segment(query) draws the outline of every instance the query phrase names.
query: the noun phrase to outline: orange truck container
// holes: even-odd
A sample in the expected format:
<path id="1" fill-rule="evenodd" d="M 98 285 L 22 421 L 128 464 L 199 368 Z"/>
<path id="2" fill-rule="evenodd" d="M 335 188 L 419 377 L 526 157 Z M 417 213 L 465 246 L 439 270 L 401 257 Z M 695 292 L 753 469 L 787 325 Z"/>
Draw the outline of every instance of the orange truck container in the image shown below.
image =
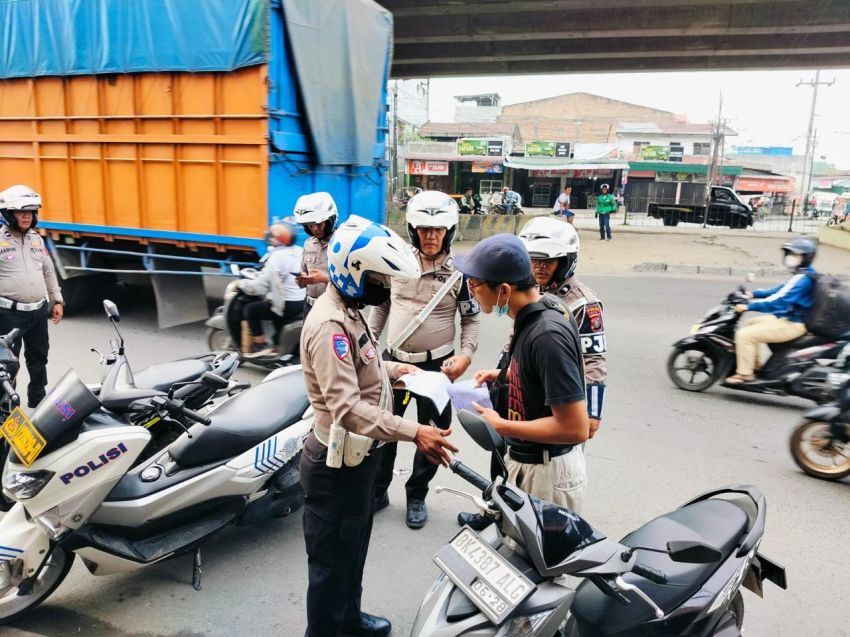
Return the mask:
<path id="1" fill-rule="evenodd" d="M 0 37 L 7 61 L 0 60 L 0 189 L 22 182 L 40 192 L 44 204 L 39 223 L 57 267 L 69 307 L 87 302 L 94 278 L 147 274 L 153 283 L 162 326 L 194 321 L 208 316 L 201 274 L 230 276 L 230 263 L 255 263 L 266 249 L 263 234 L 272 219 L 288 216 L 298 195 L 323 190 L 332 193 L 343 215 L 351 211 L 383 222 L 386 124 L 385 92 L 391 22 L 387 13 L 375 5 L 376 17 L 387 21 L 385 52 L 369 85 L 374 109 L 370 155 L 366 161 L 323 161 L 316 135 L 328 117 L 340 136 L 350 135 L 345 110 L 356 110 L 344 91 L 327 99 L 333 85 L 316 97 L 312 84 L 298 81 L 315 53 L 305 49 L 279 0 L 233 0 L 227 5 L 194 0 L 134 0 L 134 8 L 109 10 L 98 0 L 68 3 L 64 0 L 23 0 L 0 4 Z M 51 51 L 33 52 L 28 36 L 51 25 L 73 30 L 63 50 L 72 49 L 70 61 Z M 302 23 L 314 8 L 306 0 L 285 3 Z M 369 2 L 351 0 L 349 11 L 361 11 Z M 213 42 L 199 53 L 188 48 L 199 42 Z M 339 57 L 338 77 L 351 71 Z M 155 11 L 164 2 L 171 7 L 167 17 Z M 327 111 L 336 99 L 339 113 Z M 334 73 L 324 73 L 332 85 Z"/>

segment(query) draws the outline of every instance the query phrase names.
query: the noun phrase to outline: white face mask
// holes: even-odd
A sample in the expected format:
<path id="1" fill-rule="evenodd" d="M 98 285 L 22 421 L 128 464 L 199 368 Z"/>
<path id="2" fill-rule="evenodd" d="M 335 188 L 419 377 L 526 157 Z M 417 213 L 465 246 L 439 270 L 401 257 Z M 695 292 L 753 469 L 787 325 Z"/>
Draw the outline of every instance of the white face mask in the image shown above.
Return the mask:
<path id="1" fill-rule="evenodd" d="M 797 268 L 802 264 L 803 258 L 801 255 L 791 254 L 787 254 L 784 258 L 784 265 L 789 268 L 793 270 Z"/>

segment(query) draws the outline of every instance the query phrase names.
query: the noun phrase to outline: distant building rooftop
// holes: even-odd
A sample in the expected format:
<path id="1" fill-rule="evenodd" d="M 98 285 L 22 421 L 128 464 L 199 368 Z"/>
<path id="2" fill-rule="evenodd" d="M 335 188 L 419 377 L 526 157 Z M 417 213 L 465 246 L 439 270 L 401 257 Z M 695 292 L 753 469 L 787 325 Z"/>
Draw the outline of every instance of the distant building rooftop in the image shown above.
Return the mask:
<path id="1" fill-rule="evenodd" d="M 455 123 L 427 122 L 420 129 L 419 133 L 423 137 L 445 137 L 468 138 L 495 136 L 513 137 L 518 126 L 513 123 Z"/>
<path id="2" fill-rule="evenodd" d="M 501 96 L 497 93 L 490 93 L 486 94 L 464 95 L 454 96 L 455 100 L 461 103 L 473 102 L 478 106 L 499 106 L 501 102 Z"/>

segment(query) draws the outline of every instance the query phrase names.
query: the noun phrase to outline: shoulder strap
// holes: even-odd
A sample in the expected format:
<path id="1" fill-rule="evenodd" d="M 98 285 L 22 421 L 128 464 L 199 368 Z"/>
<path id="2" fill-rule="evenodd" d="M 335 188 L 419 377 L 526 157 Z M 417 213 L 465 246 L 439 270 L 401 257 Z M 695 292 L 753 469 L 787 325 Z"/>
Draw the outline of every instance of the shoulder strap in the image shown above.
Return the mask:
<path id="1" fill-rule="evenodd" d="M 433 310 L 463 275 L 459 270 L 455 270 L 444 283 L 429 302 L 425 305 L 416 317 L 398 335 L 393 341 L 388 343 L 389 350 L 394 350 L 415 332 L 424 322 Z"/>

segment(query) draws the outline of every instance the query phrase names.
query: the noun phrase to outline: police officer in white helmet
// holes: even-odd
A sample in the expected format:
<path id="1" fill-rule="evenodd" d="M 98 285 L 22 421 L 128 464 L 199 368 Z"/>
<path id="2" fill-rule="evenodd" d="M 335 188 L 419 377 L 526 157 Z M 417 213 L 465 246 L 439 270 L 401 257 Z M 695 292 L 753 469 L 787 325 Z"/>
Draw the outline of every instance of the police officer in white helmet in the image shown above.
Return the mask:
<path id="1" fill-rule="evenodd" d="M 470 294 L 464 276 L 454 268 L 451 248 L 458 226 L 458 207 L 453 199 L 440 191 L 426 191 L 416 195 L 408 202 L 406 216 L 408 235 L 422 274 L 418 279 L 392 279 L 390 301 L 375 308 L 369 316 L 369 328 L 378 337 L 387 325 L 388 358 L 393 361 L 413 364 L 427 371 L 444 373 L 453 381 L 466 371 L 477 348 L 480 316 L 480 309 Z M 427 520 L 426 495 L 437 468 L 418 452 L 414 457 L 411 474 L 406 483 L 406 525 L 413 529 L 423 528 Z M 387 444 L 383 450 L 383 457 L 376 488 L 376 511 L 389 505 L 387 490 L 393 478 L 393 467 L 396 455 L 396 444 Z M 442 430 L 451 425 L 451 408 L 448 404 L 442 412 L 438 412 L 430 400 L 417 398 L 417 420 L 423 424 L 433 423 Z M 394 413 L 403 415 L 411 400 L 411 394 L 404 390 L 395 390 Z M 458 316 L 460 321 L 460 352 L 454 350 Z"/>
<path id="2" fill-rule="evenodd" d="M 338 209 L 332 196 L 326 192 L 317 192 L 299 197 L 294 208 L 295 222 L 301 225 L 310 237 L 304 243 L 301 272 L 296 278 L 296 284 L 306 288 L 305 315 L 315 303 L 316 299 L 324 293 L 328 282 L 328 261 L 327 250 L 329 240 L 336 226 L 338 215 Z"/>
<path id="3" fill-rule="evenodd" d="M 306 317 L 301 337 L 301 357 L 305 382 L 314 414 L 314 430 L 306 439 L 299 472 L 306 497 L 303 524 L 308 560 L 309 587 L 307 595 L 308 637 L 344 635 L 376 636 L 389 634 L 391 626 L 387 619 L 361 612 L 362 576 L 371 533 L 375 479 L 380 465 L 379 443 L 391 441 L 412 441 L 431 463 L 449 465 L 449 451 L 457 451 L 446 438 L 451 433 L 403 419 L 392 413 L 392 391 L 388 382 L 417 369 L 411 364 L 382 361 L 375 341 L 360 310 L 383 303 L 389 296 L 389 277 L 419 278 L 419 263 L 402 240 L 386 227 L 353 215 L 332 235 L 328 255 L 330 284 Z M 336 445 L 329 448 L 332 435 Z"/>

